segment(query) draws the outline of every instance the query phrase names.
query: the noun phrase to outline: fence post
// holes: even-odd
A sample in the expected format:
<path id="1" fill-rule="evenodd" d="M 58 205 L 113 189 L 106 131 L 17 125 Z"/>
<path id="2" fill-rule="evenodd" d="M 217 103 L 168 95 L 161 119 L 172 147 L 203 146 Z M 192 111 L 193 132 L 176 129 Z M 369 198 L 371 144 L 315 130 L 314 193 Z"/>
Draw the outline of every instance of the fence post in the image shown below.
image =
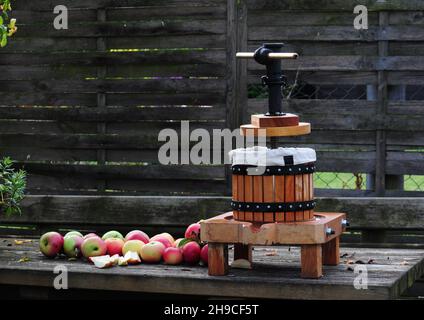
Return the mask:
<path id="1" fill-rule="evenodd" d="M 97 92 L 97 108 L 106 108 L 106 94 L 103 92 Z M 104 165 L 106 162 L 106 149 L 97 149 L 97 165 Z M 104 37 L 97 38 L 96 48 L 98 52 L 106 52 L 106 42 Z M 101 80 L 106 78 L 107 67 L 102 65 L 97 67 L 97 79 Z M 106 22 L 106 9 L 101 8 L 97 10 L 97 22 Z M 97 192 L 104 192 L 106 188 L 106 181 L 103 179 L 97 179 Z M 105 134 L 107 129 L 106 128 L 106 123 L 97 123 L 97 134 Z"/>
<path id="2" fill-rule="evenodd" d="M 226 121 L 228 128 L 232 130 L 237 129 L 241 124 L 243 120 L 245 111 L 247 107 L 247 63 L 244 59 L 236 60 L 236 51 L 246 51 L 247 47 L 247 9 L 245 1 L 233 0 L 227 0 L 227 30 L 226 45 L 227 67 Z M 227 188 L 226 192 L 229 196 L 231 193 L 231 168 L 227 164 L 226 169 Z M 225 159 L 228 156 L 224 155 Z"/>
<path id="3" fill-rule="evenodd" d="M 406 99 L 406 86 L 404 85 L 397 85 L 395 86 L 389 86 L 388 91 L 388 99 L 392 101 L 405 101 Z M 403 190 L 404 188 L 404 176 L 402 175 L 386 175 L 386 190 Z"/>
<path id="4" fill-rule="evenodd" d="M 385 196 L 386 186 L 386 133 L 385 128 L 379 128 L 376 132 L 376 160 L 374 189 L 377 196 Z M 387 72 L 383 70 L 379 70 L 377 76 L 378 80 L 376 94 L 377 102 L 377 112 L 380 119 L 386 115 L 387 109 L 388 93 L 387 76 Z M 363 230 L 362 232 L 361 241 L 365 243 L 381 242 L 385 242 L 387 234 L 385 230 Z M 378 53 L 380 58 L 388 56 L 388 41 L 379 39 L 378 42 Z M 379 13 L 379 26 L 381 32 L 389 23 L 389 13 L 383 11 Z M 375 98 L 375 92 L 371 87 L 366 89 L 370 95 L 370 98 Z"/>

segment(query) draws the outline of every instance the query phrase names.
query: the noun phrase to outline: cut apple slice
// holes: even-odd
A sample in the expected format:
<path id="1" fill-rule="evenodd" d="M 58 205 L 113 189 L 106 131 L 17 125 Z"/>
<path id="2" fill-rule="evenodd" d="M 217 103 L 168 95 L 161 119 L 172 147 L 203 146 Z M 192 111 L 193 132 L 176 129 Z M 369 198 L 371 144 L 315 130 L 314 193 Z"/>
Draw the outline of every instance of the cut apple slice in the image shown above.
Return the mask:
<path id="1" fill-rule="evenodd" d="M 107 268 L 113 266 L 113 261 L 112 263 L 111 258 L 109 255 L 105 255 L 103 256 L 91 257 L 90 261 L 91 260 L 97 268 Z"/>
<path id="2" fill-rule="evenodd" d="M 125 260 L 125 258 L 121 256 L 120 256 L 118 261 L 118 265 L 121 266 L 127 266 L 128 264 L 127 260 Z"/>
<path id="3" fill-rule="evenodd" d="M 234 260 L 231 265 L 232 268 L 245 269 L 252 269 L 252 265 L 251 264 L 248 260 L 244 259 L 236 259 L 238 260 Z"/>
<path id="4" fill-rule="evenodd" d="M 114 264 L 114 266 L 117 265 L 119 262 L 119 258 L 121 257 L 117 254 L 116 254 L 112 256 L 111 255 L 110 260 L 113 266 Z"/>
<path id="5" fill-rule="evenodd" d="M 128 264 L 137 264 L 141 263 L 141 260 L 137 252 L 132 251 L 128 251 L 125 255 L 124 258 L 125 262 L 126 260 Z"/>

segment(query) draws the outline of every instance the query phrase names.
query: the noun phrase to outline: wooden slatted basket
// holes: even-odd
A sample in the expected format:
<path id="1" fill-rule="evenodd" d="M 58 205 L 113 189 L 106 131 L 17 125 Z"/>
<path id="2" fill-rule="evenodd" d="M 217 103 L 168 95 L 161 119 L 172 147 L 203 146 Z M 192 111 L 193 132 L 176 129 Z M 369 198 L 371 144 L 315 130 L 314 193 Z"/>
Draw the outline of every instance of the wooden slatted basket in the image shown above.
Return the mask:
<path id="1" fill-rule="evenodd" d="M 293 163 L 293 156 L 289 156 L 290 163 L 277 166 L 273 165 L 264 167 L 262 172 L 254 173 L 259 168 L 252 165 L 244 164 L 233 164 L 232 169 L 232 203 L 233 215 L 235 220 L 261 223 L 280 222 L 295 222 L 308 221 L 314 219 L 314 210 L 315 204 L 314 197 L 313 174 L 315 170 L 315 162 L 297 162 Z"/>
<path id="2" fill-rule="evenodd" d="M 232 175 L 232 182 L 233 186 L 232 191 L 233 200 L 239 202 L 260 202 L 265 203 L 286 202 L 286 203 L 310 201 L 314 200 L 313 185 L 313 174 L 295 174 L 297 175 L 277 176 L 262 176 Z M 235 220 L 266 223 L 271 222 L 284 222 L 305 221 L 313 219 L 314 213 L 313 209 L 307 210 L 264 212 L 244 211 L 232 210 Z"/>

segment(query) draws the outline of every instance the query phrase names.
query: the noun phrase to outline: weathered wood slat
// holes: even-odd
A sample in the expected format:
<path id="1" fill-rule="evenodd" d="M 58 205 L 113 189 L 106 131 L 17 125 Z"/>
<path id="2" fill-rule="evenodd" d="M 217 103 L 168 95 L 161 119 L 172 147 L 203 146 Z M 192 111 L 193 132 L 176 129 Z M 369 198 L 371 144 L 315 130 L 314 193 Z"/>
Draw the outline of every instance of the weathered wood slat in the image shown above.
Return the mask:
<path id="1" fill-rule="evenodd" d="M 305 84 L 319 86 L 320 89 L 327 85 L 331 88 L 344 86 L 350 89 L 357 84 L 359 91 L 362 86 L 377 83 L 377 74 L 373 71 L 323 71 L 319 70 L 317 71 L 303 70 L 298 72 L 293 70 L 286 73 L 289 84 L 294 84 L 297 77 L 297 81 L 300 86 L 305 85 Z M 251 70 L 248 74 L 248 83 L 254 85 L 260 85 L 260 78 L 263 74 L 263 71 L 257 70 Z M 355 92 L 352 92 L 354 98 Z M 347 97 L 341 97 L 343 98 L 350 99 Z M 361 94 L 359 92 L 356 97 Z M 357 101 L 360 103 L 359 98 Z"/>
<path id="2" fill-rule="evenodd" d="M 32 53 L 0 54 L 0 64 L 5 65 L 31 66 L 38 65 L 56 65 L 60 66 L 65 65 L 91 66 L 108 65 L 144 65 L 162 65 L 197 64 L 225 64 L 225 53 L 223 50 L 173 51 L 143 51 L 137 52 L 125 51 L 121 52 L 116 52 L 79 52 L 75 51 L 61 52 L 52 52 L 48 54 L 42 53 Z"/>
<path id="3" fill-rule="evenodd" d="M 321 198 L 318 204 L 317 211 L 327 211 L 327 209 L 333 210 L 337 212 L 346 212 L 352 227 L 356 228 L 383 229 L 401 228 L 408 229 L 423 229 L 424 202 L 422 198 L 332 198 Z"/>
<path id="4" fill-rule="evenodd" d="M 225 66 L 217 64 L 205 64 L 189 65 L 182 64 L 180 65 L 163 65 L 139 66 L 135 65 L 113 66 L 108 67 L 108 78 L 113 79 L 138 79 L 141 81 L 146 77 L 152 78 L 153 77 L 185 77 L 225 77 Z M 74 66 L 61 66 L 57 67 L 53 66 L 3 66 L 0 66 L 0 80 L 44 80 L 48 79 L 69 80 L 83 80 L 89 78 L 96 78 L 95 67 L 87 66 L 82 67 Z"/>
<path id="5" fill-rule="evenodd" d="M 420 56 L 397 56 L 393 57 L 361 56 L 302 56 L 295 60 L 284 60 L 282 63 L 283 69 L 294 71 L 298 70 L 303 71 L 385 71 L 424 71 L 424 58 Z M 249 70 L 262 70 L 261 66 L 253 61 L 249 61 Z"/>
<path id="6" fill-rule="evenodd" d="M 301 28 L 297 26 L 283 26 L 279 27 L 269 26 L 262 26 L 253 28 L 249 33 L 249 40 L 284 41 L 298 40 L 307 41 L 417 41 L 421 40 L 424 30 L 423 26 L 417 26 L 387 26 L 383 28 L 375 26 L 369 26 L 366 32 L 361 32 L 352 28 L 352 26 L 305 26 Z"/>
<path id="7" fill-rule="evenodd" d="M 225 119 L 225 109 L 217 107 L 194 107 L 166 106 L 136 107 L 112 107 L 104 108 L 80 107 L 14 107 L 0 106 L 0 119 L 40 120 L 72 121 L 87 122 L 99 122 L 103 121 L 112 122 L 131 122 L 152 120 L 156 121 L 171 120 L 221 120 Z"/>
<path id="8" fill-rule="evenodd" d="M 249 11 L 249 17 L 248 24 L 250 29 L 261 26 L 271 26 L 275 27 L 288 26 L 352 26 L 353 22 L 353 17 L 352 12 L 329 11 L 324 13 L 315 11 L 301 11 L 269 10 L 263 9 L 257 10 L 253 9 Z M 370 12 L 368 18 L 369 25 L 376 25 L 378 21 L 378 14 L 374 12 Z"/>
<path id="9" fill-rule="evenodd" d="M 419 0 L 392 1 L 366 0 L 362 1 L 354 0 L 331 0 L 331 11 L 345 11 L 352 12 L 353 8 L 358 4 L 365 5 L 369 11 L 413 10 L 420 10 L 424 9 L 424 4 Z M 283 2 L 276 0 L 247 0 L 247 2 L 249 9 L 264 10 L 301 10 L 324 11 L 329 11 L 328 2 L 324 0 L 316 1 L 306 1 L 301 2 L 294 0 L 283 1 Z"/>
<path id="10" fill-rule="evenodd" d="M 186 180 L 219 180 L 224 178 L 224 173 L 223 166 L 213 166 L 173 165 L 144 165 L 140 164 L 127 165 L 123 164 L 117 165 L 108 164 L 100 165 L 51 164 L 39 163 L 20 163 L 17 165 L 22 166 L 32 174 L 57 176 L 66 175 L 77 175 L 87 177 L 113 179 L 166 179 L 175 180 L 179 179 Z"/>
<path id="11" fill-rule="evenodd" d="M 106 93 L 106 101 L 108 106 L 126 106 L 131 107 L 138 106 L 165 105 L 206 105 L 223 104 L 226 96 L 222 93 L 163 93 L 156 95 L 147 92 L 145 93 Z M 25 105 L 54 106 L 96 106 L 96 93 L 60 93 L 38 92 L 0 92 L 0 98 L 3 105 L 16 105 L 21 106 Z"/>
<path id="12" fill-rule="evenodd" d="M 213 216 L 228 211 L 230 207 L 230 197 L 171 197 L 139 196 L 135 197 L 117 196 L 62 196 L 28 196 L 23 203 L 24 213 L 20 216 L 7 217 L 1 216 L 1 223 L 24 223 L 31 224 L 37 220 L 37 224 L 50 223 L 90 224 L 129 225 L 158 225 L 183 226 L 198 220 Z M 360 197 L 348 198 L 319 198 L 317 212 L 322 211 L 346 212 L 352 229 L 403 229 L 420 230 L 424 229 L 424 198 L 392 198 Z M 72 217 L 68 216 L 70 212 L 74 213 Z"/>
<path id="13" fill-rule="evenodd" d="M 152 37 L 128 37 L 124 35 L 118 37 L 106 38 L 106 44 L 108 49 L 144 49 L 148 48 L 153 49 L 199 48 L 225 48 L 225 34 L 215 34 L 213 35 L 182 35 L 176 36 L 168 35 Z M 27 37 L 15 37 L 6 47 L 2 48 L 2 53 L 13 52 L 48 52 L 50 55 L 52 52 L 69 51 L 70 48 L 75 51 L 95 51 L 96 47 L 96 38 L 48 38 L 41 35 L 37 38 Z"/>
<path id="14" fill-rule="evenodd" d="M 346 41 L 341 42 L 327 41 L 304 41 L 290 40 L 289 42 L 285 42 L 284 50 L 288 52 L 296 52 L 301 56 L 307 56 L 324 55 L 335 56 L 340 55 L 344 56 L 355 55 L 360 55 L 371 56 L 378 55 L 378 46 L 376 42 L 368 42 Z M 254 50 L 264 43 L 260 40 L 250 40 L 248 43 L 248 50 Z M 411 51 L 410 54 L 415 55 Z M 405 53 L 402 55 L 410 55 Z M 402 44 L 408 42 L 401 42 Z"/>
<path id="15" fill-rule="evenodd" d="M 15 91 L 20 92 L 25 91 L 29 91 L 57 93 L 63 92 L 68 93 L 76 93 L 80 92 L 84 93 L 103 92 L 139 93 L 144 91 L 151 92 L 171 91 L 176 93 L 181 92 L 205 92 L 210 91 L 219 93 L 225 91 L 225 84 L 221 80 L 211 79 L 198 80 L 192 79 L 189 80 L 185 79 L 178 80 L 170 79 L 146 80 L 132 80 L 124 79 L 122 80 L 49 80 L 38 81 L 16 80 L 0 81 L 0 92 L 6 92 Z"/>
<path id="16" fill-rule="evenodd" d="M 38 5 L 34 4 L 31 0 L 22 0 L 14 6 L 17 10 L 32 10 L 37 11 L 46 10 L 53 11 L 54 7 L 60 4 L 66 6 L 70 9 L 80 8 L 83 9 L 96 9 L 120 7 L 143 7 L 167 5 L 183 5 L 188 7 L 191 6 L 201 5 L 208 6 L 208 5 L 215 6 L 223 3 L 224 0 L 189 0 L 185 1 L 181 0 L 144 0 L 141 2 L 138 0 L 120 0 L 117 4 L 116 0 L 93 0 L 89 1 L 81 0 L 62 0 L 61 2 L 56 0 L 46 0 Z"/>
<path id="17" fill-rule="evenodd" d="M 210 5 L 184 6 L 180 4 L 171 4 L 168 7 L 164 2 L 162 5 L 158 2 L 157 6 L 142 7 L 142 10 L 135 10 L 134 8 L 122 7 L 108 8 L 107 13 L 107 21 L 132 21 L 159 18 L 182 17 L 189 16 L 196 19 L 215 19 L 220 18 L 224 19 L 226 11 L 224 7 L 218 2 L 214 5 Z M 51 23 L 56 16 L 52 10 L 38 11 L 25 9 L 21 10 L 13 10 L 11 15 L 18 20 L 26 24 L 37 23 Z M 70 8 L 68 11 L 68 19 L 73 23 L 78 22 L 97 21 L 96 9 L 74 9 Z"/>
<path id="18" fill-rule="evenodd" d="M 198 195 L 209 196 L 207 195 L 218 196 L 224 194 L 226 186 L 224 180 L 174 180 L 170 179 L 164 180 L 159 179 L 153 180 L 121 179 L 113 179 L 105 180 L 105 190 L 98 190 L 98 179 L 74 174 L 63 174 L 59 176 L 49 175 L 48 173 L 43 175 L 31 174 L 31 179 L 28 181 L 27 190 L 29 194 L 38 195 L 48 194 L 51 195 L 89 195 L 91 196 L 96 195 L 109 196 L 118 194 L 125 196 L 176 196 L 194 196 Z"/>
<path id="19" fill-rule="evenodd" d="M 22 24 L 18 25 L 19 29 L 19 33 L 16 37 L 29 37 L 34 35 L 34 32 L 41 32 L 46 37 L 58 38 L 69 37 L 118 37 L 124 35 L 128 37 L 146 36 L 167 35 L 211 34 L 221 34 L 225 32 L 225 26 L 222 20 L 187 20 L 183 21 L 173 20 L 161 20 L 113 22 L 94 22 L 74 23 L 70 19 L 71 27 L 67 29 L 56 30 L 52 24 L 36 24 L 32 25 Z"/>
<path id="20" fill-rule="evenodd" d="M 387 159 L 386 170 L 387 174 L 393 174 L 400 175 L 405 174 L 424 175 L 424 169 L 422 165 L 424 160 L 424 152 L 387 152 Z"/>

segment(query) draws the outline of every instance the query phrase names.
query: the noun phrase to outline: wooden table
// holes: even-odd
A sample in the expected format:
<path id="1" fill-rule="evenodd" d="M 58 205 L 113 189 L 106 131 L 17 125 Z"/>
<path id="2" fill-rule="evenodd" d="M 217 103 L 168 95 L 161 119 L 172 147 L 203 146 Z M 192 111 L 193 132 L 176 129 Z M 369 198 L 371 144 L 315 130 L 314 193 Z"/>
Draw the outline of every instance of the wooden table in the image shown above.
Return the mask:
<path id="1" fill-rule="evenodd" d="M 115 290 L 121 291 L 199 295 L 218 297 L 246 297 L 293 299 L 396 299 L 424 273 L 424 250 L 349 248 L 341 248 L 341 264 L 337 266 L 324 266 L 324 277 L 320 279 L 300 279 L 299 247 L 255 247 L 253 253 L 254 270 L 230 269 L 229 276 L 213 277 L 207 275 L 207 268 L 203 267 L 152 265 L 141 264 L 137 266 L 97 269 L 91 264 L 80 261 L 69 261 L 65 258 L 46 259 L 39 252 L 37 239 L 29 243 L 16 244 L 13 238 L 0 238 L 0 284 L 9 285 L 22 285 L 46 287 L 52 287 L 54 276 L 53 270 L 59 263 L 67 267 L 69 278 L 69 288 L 82 289 Z M 354 289 L 353 282 L 357 274 L 353 271 L 356 263 L 366 263 L 369 281 L 367 290 Z M 18 262 L 23 258 L 29 258 L 28 262 Z M 230 249 L 230 261 L 232 255 Z"/>

